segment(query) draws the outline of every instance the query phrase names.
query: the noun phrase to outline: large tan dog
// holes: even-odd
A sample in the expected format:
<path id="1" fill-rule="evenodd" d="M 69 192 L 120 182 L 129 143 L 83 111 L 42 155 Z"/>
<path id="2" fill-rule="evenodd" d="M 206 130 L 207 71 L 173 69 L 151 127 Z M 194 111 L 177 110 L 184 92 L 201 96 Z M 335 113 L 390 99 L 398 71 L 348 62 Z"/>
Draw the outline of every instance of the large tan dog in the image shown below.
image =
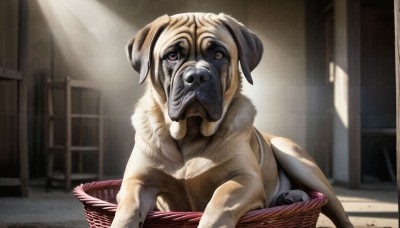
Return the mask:
<path id="1" fill-rule="evenodd" d="M 259 133 L 253 126 L 256 111 L 251 101 L 241 93 L 241 71 L 248 82 L 252 83 L 251 71 L 257 66 L 262 56 L 263 48 L 259 38 L 234 19 L 224 14 L 187 13 L 171 16 L 162 16 L 140 30 L 128 44 L 127 53 L 134 69 L 140 73 L 140 83 L 147 81 L 147 90 L 138 103 L 132 121 L 136 131 L 135 145 L 125 171 L 121 188 L 118 197 L 118 207 L 112 227 L 141 227 L 148 212 L 154 208 L 165 211 L 205 211 L 198 227 L 234 227 L 241 216 L 250 210 L 305 200 L 308 198 L 303 191 L 293 190 L 292 183 L 301 188 L 315 190 L 323 193 L 329 198 L 329 202 L 322 210 L 338 227 L 352 227 L 341 205 L 327 179 L 309 155 L 293 142 L 287 139 Z"/>

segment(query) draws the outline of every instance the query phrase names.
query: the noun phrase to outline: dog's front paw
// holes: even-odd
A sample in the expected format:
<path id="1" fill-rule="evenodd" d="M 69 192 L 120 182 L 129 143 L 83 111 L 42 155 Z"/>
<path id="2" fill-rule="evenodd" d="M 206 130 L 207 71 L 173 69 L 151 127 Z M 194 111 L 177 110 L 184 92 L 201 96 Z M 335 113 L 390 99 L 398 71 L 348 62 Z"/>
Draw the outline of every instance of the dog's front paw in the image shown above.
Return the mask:
<path id="1" fill-rule="evenodd" d="M 276 206 L 284 205 L 288 205 L 293 203 L 302 202 L 309 200 L 309 197 L 304 191 L 300 190 L 290 190 L 292 191 L 285 192 L 279 195 L 276 202 Z"/>

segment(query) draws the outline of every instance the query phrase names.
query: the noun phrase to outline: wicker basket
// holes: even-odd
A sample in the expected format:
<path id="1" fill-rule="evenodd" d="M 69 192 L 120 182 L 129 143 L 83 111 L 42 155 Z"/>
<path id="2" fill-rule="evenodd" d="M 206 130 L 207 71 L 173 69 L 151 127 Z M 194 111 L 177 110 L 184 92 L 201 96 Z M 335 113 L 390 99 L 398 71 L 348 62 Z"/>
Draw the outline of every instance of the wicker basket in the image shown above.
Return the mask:
<path id="1" fill-rule="evenodd" d="M 305 202 L 290 204 L 292 205 L 281 206 L 251 211 L 241 217 L 236 227 L 315 227 L 322 206 L 327 203 L 327 199 L 323 194 L 316 192 L 309 192 L 310 200 Z M 90 227 L 109 227 L 114 217 L 117 206 L 116 203 L 116 197 L 121 185 L 122 180 L 111 180 L 107 181 L 101 181 L 84 184 L 82 184 L 74 189 L 74 195 L 83 203 L 86 216 Z M 203 212 L 165 212 L 153 211 L 148 214 L 144 224 L 145 228 L 183 227 L 187 228 L 192 227 L 197 227 L 199 221 Z"/>

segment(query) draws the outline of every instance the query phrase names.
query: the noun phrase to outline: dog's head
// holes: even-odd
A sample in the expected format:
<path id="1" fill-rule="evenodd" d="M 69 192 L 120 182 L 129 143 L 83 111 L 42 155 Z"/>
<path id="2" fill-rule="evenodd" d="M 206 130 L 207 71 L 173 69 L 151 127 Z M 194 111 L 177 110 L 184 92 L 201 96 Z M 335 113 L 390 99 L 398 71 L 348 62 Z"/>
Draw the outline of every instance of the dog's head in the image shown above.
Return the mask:
<path id="1" fill-rule="evenodd" d="M 187 131 L 186 127 L 188 118 L 194 117 L 200 120 L 200 131 L 205 136 L 209 136 L 215 133 L 226 112 L 233 97 L 240 90 L 241 84 L 239 65 L 247 81 L 252 84 L 253 80 L 250 73 L 260 62 L 263 50 L 262 44 L 258 37 L 233 18 L 224 14 L 187 13 L 171 16 L 165 15 L 158 18 L 140 30 L 128 44 L 126 50 L 127 55 L 133 67 L 140 75 L 140 84 L 148 78 L 156 94 L 158 103 L 166 108 L 165 112 L 169 118 L 171 135 L 176 139 L 180 139 L 184 137 Z"/>

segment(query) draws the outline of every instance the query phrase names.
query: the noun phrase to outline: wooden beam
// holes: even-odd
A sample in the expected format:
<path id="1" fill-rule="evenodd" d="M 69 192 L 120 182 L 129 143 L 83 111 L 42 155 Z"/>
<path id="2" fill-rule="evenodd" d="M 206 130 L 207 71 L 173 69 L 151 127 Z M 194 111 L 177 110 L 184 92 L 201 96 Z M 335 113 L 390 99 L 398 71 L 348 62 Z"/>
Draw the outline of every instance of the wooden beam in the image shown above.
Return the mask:
<path id="1" fill-rule="evenodd" d="M 348 125 L 349 139 L 349 186 L 352 188 L 360 188 L 361 184 L 361 106 L 361 62 L 360 57 L 361 53 L 360 48 L 361 43 L 360 32 L 360 0 L 354 0 L 352 1 L 347 1 L 347 20 L 348 28 L 347 26 L 348 38 L 348 63 L 349 85 L 349 102 L 348 106 L 349 118 Z"/>
<path id="2" fill-rule="evenodd" d="M 2 67 L 0 67 L 0 78 L 10 79 L 15 80 L 22 80 L 22 76 L 21 72 L 9 69 Z"/>
<path id="3" fill-rule="evenodd" d="M 397 144 L 396 148 L 397 154 L 397 181 L 398 201 L 398 209 L 400 212 L 400 109 L 399 111 L 400 103 L 400 67 L 399 63 L 400 59 L 400 19 L 399 15 L 400 11 L 400 5 L 399 0 L 394 0 L 394 4 L 395 34 L 395 53 L 396 75 L 396 108 L 397 116 L 396 114 L 397 128 Z M 400 220 L 398 220 L 399 226 L 400 228 Z"/>
<path id="4" fill-rule="evenodd" d="M 28 196 L 29 174 L 29 164 L 28 141 L 28 82 L 26 74 L 27 68 L 26 70 L 27 58 L 26 60 L 27 52 L 27 19 L 28 7 L 27 0 L 18 0 L 19 6 L 19 20 L 18 28 L 19 26 L 18 55 L 18 66 L 20 73 L 21 80 L 19 80 L 19 123 L 19 139 L 20 169 L 20 173 L 21 191 L 22 195 L 26 197 Z"/>

